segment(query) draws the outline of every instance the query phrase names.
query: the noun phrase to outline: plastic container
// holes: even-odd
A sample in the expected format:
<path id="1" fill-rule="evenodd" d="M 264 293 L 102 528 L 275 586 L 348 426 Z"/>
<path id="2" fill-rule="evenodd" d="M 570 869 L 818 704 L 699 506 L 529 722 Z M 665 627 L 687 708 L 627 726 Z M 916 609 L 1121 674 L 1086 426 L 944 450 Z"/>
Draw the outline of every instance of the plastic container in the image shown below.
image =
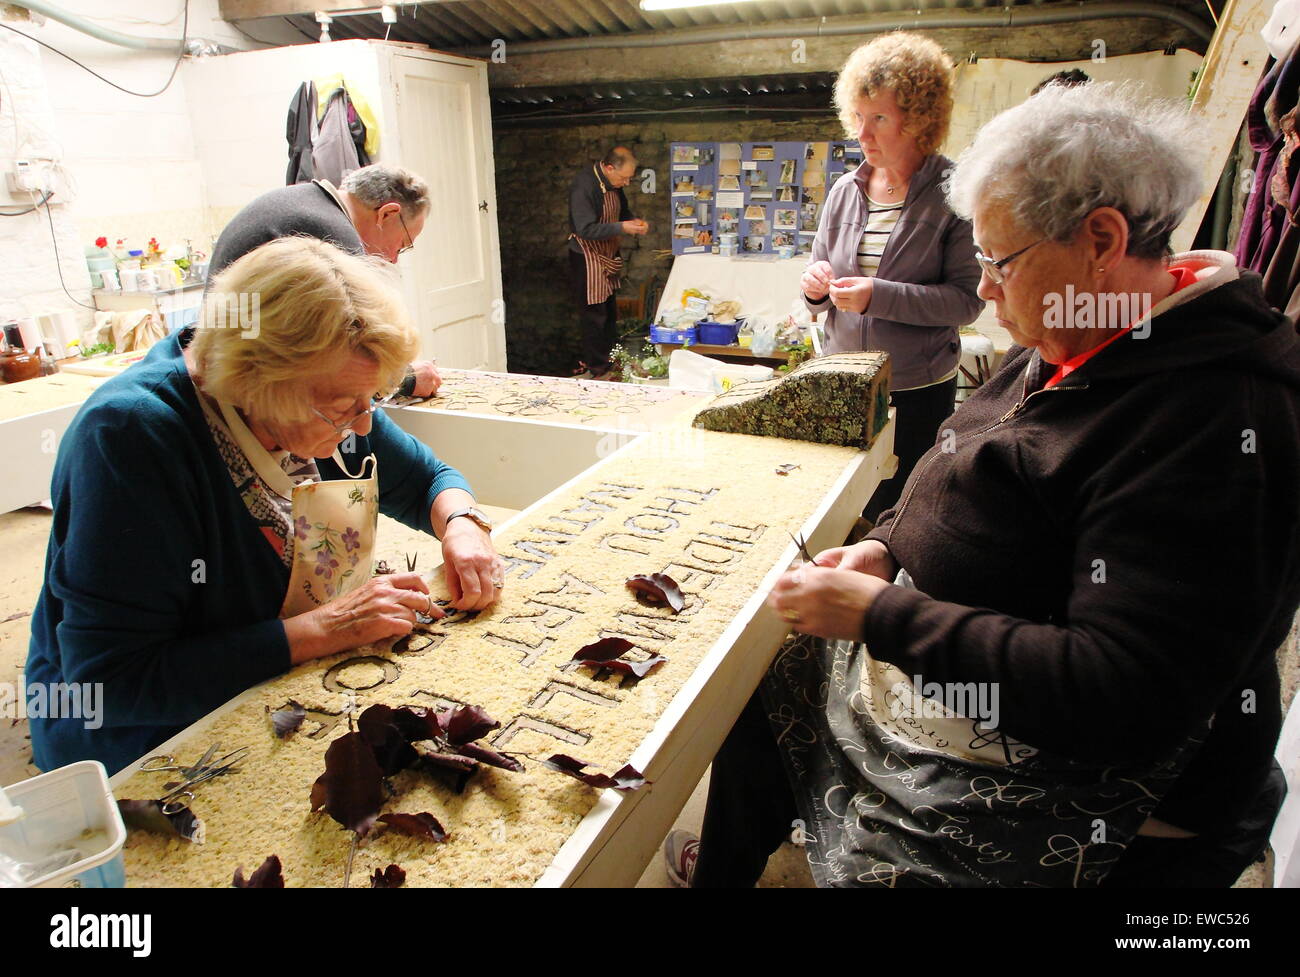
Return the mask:
<path id="1" fill-rule="evenodd" d="M 125 885 L 124 863 L 121 853 L 127 834 L 103 765 L 96 761 L 81 761 L 5 788 L 9 801 L 23 809 L 24 817 L 0 828 L 0 858 L 6 857 L 20 862 L 35 863 L 56 853 L 75 849 L 78 859 L 69 854 L 61 866 L 17 884 L 21 887 L 56 887 L 119 888 Z"/>
<path id="2" fill-rule="evenodd" d="M 654 343 L 681 344 L 689 344 L 698 342 L 696 327 L 674 328 L 652 325 L 650 331 L 650 340 Z"/>
<path id="3" fill-rule="evenodd" d="M 696 322 L 696 329 L 698 340 L 701 344 L 722 346 L 736 344 L 740 323 L 719 323 L 703 319 Z"/>

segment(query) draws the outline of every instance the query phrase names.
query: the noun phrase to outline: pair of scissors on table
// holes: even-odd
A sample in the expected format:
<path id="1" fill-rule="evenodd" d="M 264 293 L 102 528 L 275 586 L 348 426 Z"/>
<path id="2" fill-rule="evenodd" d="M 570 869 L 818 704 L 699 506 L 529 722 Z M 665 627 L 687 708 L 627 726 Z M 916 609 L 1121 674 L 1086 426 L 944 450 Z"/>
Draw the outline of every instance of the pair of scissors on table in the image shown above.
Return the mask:
<path id="1" fill-rule="evenodd" d="M 145 772 L 178 771 L 183 779 L 164 784 L 164 789 L 170 791 L 159 799 L 164 814 L 174 814 L 186 808 L 195 796 L 191 788 L 215 777 L 225 774 L 249 754 L 248 748 L 240 748 L 214 761 L 219 745 L 214 743 L 197 763 L 192 766 L 180 765 L 172 755 L 156 755 L 145 760 L 138 769 Z"/>

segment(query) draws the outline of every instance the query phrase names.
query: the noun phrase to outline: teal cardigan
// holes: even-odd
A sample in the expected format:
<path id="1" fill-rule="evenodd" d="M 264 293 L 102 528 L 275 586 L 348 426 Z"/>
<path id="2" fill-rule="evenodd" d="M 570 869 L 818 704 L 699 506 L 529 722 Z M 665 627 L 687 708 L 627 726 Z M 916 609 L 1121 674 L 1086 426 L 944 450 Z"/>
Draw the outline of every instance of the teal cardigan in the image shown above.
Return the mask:
<path id="1" fill-rule="evenodd" d="M 214 445 L 181 353 L 190 331 L 180 331 L 159 342 L 142 361 L 98 388 L 78 413 L 60 443 L 52 481 L 53 519 L 43 586 L 34 614 L 25 678 L 30 690 L 33 683 L 102 683 L 97 717 L 29 718 L 35 764 L 45 770 L 83 759 L 101 760 L 110 772 L 120 769 L 237 694 L 290 668 L 290 651 L 279 612 L 288 583 L 288 571 L 254 523 Z M 375 412 L 370 436 L 356 438 L 356 459 L 373 453 L 378 461 L 381 513 L 431 534 L 430 511 L 435 496 L 447 488 L 470 488 L 462 476 L 379 412 Z M 332 460 L 318 461 L 323 479 L 344 477 Z"/>

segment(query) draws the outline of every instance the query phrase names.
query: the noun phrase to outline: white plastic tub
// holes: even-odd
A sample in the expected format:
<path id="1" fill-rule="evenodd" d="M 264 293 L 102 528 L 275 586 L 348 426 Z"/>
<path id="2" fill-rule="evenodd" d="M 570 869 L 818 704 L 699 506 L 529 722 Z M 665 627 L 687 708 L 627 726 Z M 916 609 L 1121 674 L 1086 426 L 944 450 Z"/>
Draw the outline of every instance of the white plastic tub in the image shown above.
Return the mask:
<path id="1" fill-rule="evenodd" d="M 58 887 L 72 884 L 90 888 L 124 887 L 125 875 L 121 851 L 127 834 L 102 763 L 96 761 L 81 761 L 4 788 L 10 801 L 24 810 L 23 818 L 0 828 L 0 854 L 28 864 L 56 852 L 74 849 L 82 856 L 59 868 L 21 883 L 25 887 Z"/>

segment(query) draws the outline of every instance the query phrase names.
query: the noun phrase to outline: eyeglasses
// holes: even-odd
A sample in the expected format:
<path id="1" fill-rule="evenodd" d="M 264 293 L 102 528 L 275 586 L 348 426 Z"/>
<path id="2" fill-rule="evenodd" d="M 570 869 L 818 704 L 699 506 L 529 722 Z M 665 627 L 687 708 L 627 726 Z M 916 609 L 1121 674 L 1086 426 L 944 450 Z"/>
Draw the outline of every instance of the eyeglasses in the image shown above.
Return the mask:
<path id="1" fill-rule="evenodd" d="M 313 413 L 332 427 L 337 435 L 343 436 L 351 432 L 361 419 L 366 416 L 372 415 L 377 408 L 391 404 L 394 395 L 390 394 L 378 400 L 372 397 L 369 401 L 367 406 L 348 417 L 345 422 L 336 422 L 314 406 L 310 408 Z"/>
<path id="2" fill-rule="evenodd" d="M 996 261 L 977 251 L 975 255 L 977 262 L 993 284 L 999 285 L 1003 284 L 1006 278 L 1002 270 L 1007 264 L 1048 238 L 1042 238 L 1004 258 Z"/>
<path id="3" fill-rule="evenodd" d="M 413 249 L 413 238 L 410 233 L 399 210 L 398 214 L 400 222 L 408 243 L 403 247 L 399 248 L 397 254 L 399 257 Z"/>

